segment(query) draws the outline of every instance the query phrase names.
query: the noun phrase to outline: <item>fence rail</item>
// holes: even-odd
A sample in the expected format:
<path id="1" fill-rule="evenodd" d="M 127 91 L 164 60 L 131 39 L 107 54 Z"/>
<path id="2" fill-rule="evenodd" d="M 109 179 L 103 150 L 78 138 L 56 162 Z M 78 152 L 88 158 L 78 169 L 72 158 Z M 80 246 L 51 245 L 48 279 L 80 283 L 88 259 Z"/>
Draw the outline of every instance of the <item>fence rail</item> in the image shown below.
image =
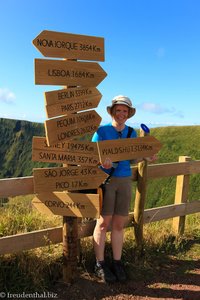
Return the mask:
<path id="1" fill-rule="evenodd" d="M 17 252 L 19 251 L 33 249 L 51 244 L 62 243 L 62 234 L 63 226 L 59 227 L 51 228 L 5 237 L 0 238 L 0 255 Z M 144 223 L 148 223 L 176 217 L 181 217 L 195 213 L 200 212 L 200 200 L 190 202 L 170 205 L 154 208 L 144 210 L 143 221 Z M 149 165 L 147 169 L 147 179 L 171 176 L 182 176 L 200 173 L 200 161 L 193 161 L 189 160 L 184 162 L 167 163 L 163 164 Z M 5 179 L 0 179 L 0 198 L 11 197 L 22 195 L 29 195 L 34 194 L 33 183 L 33 176 Z M 95 225 L 95 221 L 89 221 L 86 223 L 78 223 L 78 238 L 80 239 L 86 237 L 91 236 Z M 134 213 L 130 212 L 126 227 L 133 226 L 134 218 Z M 137 181 L 138 175 L 138 167 L 134 167 L 132 170 L 132 177 L 133 181 Z"/>

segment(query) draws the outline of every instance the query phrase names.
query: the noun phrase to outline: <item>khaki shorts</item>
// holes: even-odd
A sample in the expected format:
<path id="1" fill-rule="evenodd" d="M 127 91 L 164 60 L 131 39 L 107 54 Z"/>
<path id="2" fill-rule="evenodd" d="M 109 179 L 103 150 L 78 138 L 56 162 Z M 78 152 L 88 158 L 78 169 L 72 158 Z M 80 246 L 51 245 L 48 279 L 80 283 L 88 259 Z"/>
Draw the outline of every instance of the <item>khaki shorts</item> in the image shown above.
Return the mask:
<path id="1" fill-rule="evenodd" d="M 129 212 L 130 202 L 131 202 L 132 188 L 132 180 L 131 176 L 129 177 L 111 177 L 109 184 L 106 185 L 105 190 L 102 206 L 101 216 L 102 215 L 116 215 L 127 216 Z"/>

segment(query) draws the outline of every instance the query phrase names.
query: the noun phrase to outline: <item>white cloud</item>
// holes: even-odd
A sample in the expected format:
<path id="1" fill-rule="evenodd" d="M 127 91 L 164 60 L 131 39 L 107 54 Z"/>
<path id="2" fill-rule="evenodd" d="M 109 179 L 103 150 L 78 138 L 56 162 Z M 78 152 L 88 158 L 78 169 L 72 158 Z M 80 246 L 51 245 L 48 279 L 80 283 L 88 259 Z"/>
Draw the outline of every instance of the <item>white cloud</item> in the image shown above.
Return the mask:
<path id="1" fill-rule="evenodd" d="M 15 102 L 16 97 L 14 93 L 8 89 L 6 88 L 0 88 L 0 102 L 5 102 L 3 103 L 11 104 Z"/>
<path id="2" fill-rule="evenodd" d="M 177 117 L 182 118 L 184 117 L 181 111 L 177 111 L 174 107 L 168 108 L 164 107 L 159 104 L 151 102 L 144 102 L 138 105 L 137 104 L 137 108 L 142 110 L 145 111 L 156 114 L 170 114 Z"/>

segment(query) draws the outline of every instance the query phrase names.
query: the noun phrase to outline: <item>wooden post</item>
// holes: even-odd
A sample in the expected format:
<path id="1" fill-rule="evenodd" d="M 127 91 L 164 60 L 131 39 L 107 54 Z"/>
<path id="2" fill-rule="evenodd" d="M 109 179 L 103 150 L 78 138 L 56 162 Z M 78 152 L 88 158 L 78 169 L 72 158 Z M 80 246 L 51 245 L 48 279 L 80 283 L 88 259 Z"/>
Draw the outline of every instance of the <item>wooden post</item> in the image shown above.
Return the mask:
<path id="1" fill-rule="evenodd" d="M 77 217 L 73 217 L 63 216 L 63 281 L 66 283 L 71 283 L 73 282 L 77 275 L 77 266 L 78 260 L 77 262 L 78 252 L 78 219 Z M 64 60 L 76 61 L 76 59 L 66 59 Z M 67 167 L 67 164 L 63 164 L 63 167 Z M 68 88 L 74 87 L 76 86 L 68 86 Z"/>
<path id="2" fill-rule="evenodd" d="M 176 186 L 175 196 L 175 200 L 174 204 L 177 204 L 186 203 L 188 199 L 189 185 L 189 175 L 179 175 L 178 177 L 177 175 Z M 181 235 L 184 233 L 185 223 L 185 216 L 179 216 L 181 217 L 177 217 L 173 218 L 173 230 L 177 235 Z M 179 158 L 179 162 L 187 162 L 191 161 L 191 158 L 187 156 L 180 156 Z"/>
<path id="3" fill-rule="evenodd" d="M 146 196 L 147 180 L 147 167 L 148 163 L 145 159 L 144 160 L 138 163 L 138 175 L 136 191 L 135 199 L 134 214 L 134 229 L 136 244 L 137 249 L 136 250 L 136 260 L 142 255 L 143 249 L 143 220 L 145 201 Z M 147 135 L 149 135 L 142 130 L 140 130 L 140 135 L 141 137 Z"/>

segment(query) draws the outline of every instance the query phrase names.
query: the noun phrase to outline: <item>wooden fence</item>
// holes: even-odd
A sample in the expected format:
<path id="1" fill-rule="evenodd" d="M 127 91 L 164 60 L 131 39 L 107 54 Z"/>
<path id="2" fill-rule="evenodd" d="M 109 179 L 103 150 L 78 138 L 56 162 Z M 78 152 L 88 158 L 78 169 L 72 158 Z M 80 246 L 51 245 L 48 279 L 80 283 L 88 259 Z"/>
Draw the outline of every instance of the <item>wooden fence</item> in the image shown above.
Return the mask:
<path id="1" fill-rule="evenodd" d="M 149 178 L 157 178 L 173 176 L 177 176 L 175 199 L 174 204 L 155 208 L 147 209 L 142 212 L 142 223 L 148 223 L 173 218 L 173 227 L 176 233 L 182 234 L 184 230 L 185 218 L 186 215 L 200 212 L 200 200 L 188 202 L 189 178 L 191 174 L 200 174 L 200 161 L 192 161 L 189 157 L 181 156 L 178 162 L 150 165 L 147 166 L 146 180 L 142 183 L 144 190 Z M 10 236 L 0 238 L 0 255 L 17 252 L 19 251 L 32 249 L 48 245 L 50 243 L 52 244 L 61 243 L 63 238 L 62 234 L 63 226 L 51 228 Z M 34 194 L 33 183 L 33 176 L 16 178 L 6 179 L 0 179 L 0 198 L 11 197 L 22 195 L 27 195 Z M 87 223 L 78 223 L 78 239 L 84 238 L 92 235 L 95 224 L 95 221 L 88 221 Z M 134 213 L 130 212 L 126 227 L 134 226 Z M 138 166 L 132 169 L 132 180 L 138 182 Z"/>

